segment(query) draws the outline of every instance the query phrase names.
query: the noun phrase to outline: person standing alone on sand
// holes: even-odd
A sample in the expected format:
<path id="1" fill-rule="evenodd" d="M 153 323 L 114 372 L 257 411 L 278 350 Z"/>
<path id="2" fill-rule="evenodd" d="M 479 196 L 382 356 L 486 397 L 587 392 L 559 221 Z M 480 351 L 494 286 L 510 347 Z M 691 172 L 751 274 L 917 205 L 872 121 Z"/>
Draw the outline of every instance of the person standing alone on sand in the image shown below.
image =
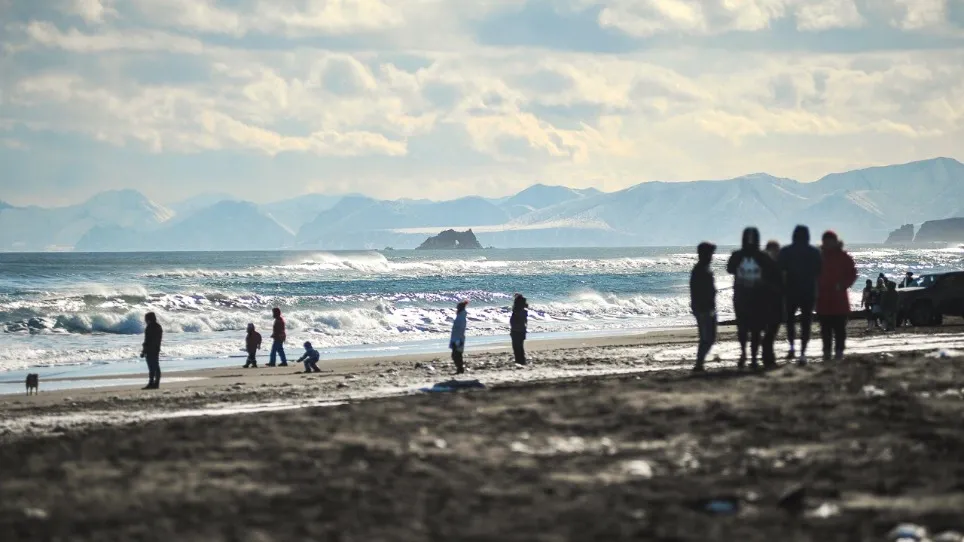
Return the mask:
<path id="1" fill-rule="evenodd" d="M 526 298 L 520 294 L 515 294 L 510 323 L 510 334 L 514 355 L 515 363 L 519 365 L 526 365 L 527 363 L 524 345 L 527 333 L 528 306 Z"/>
<path id="2" fill-rule="evenodd" d="M 823 359 L 828 362 L 833 354 L 836 360 L 843 359 L 846 343 L 846 331 L 850 310 L 848 290 L 856 282 L 857 273 L 854 261 L 850 255 L 843 250 L 843 243 L 833 231 L 828 231 L 823 234 L 821 247 L 823 262 L 823 267 L 820 277 L 817 304 L 817 312 L 820 322 L 823 345 Z"/>
<path id="3" fill-rule="evenodd" d="M 456 368 L 456 374 L 464 374 L 465 370 L 463 357 L 465 346 L 465 338 L 467 323 L 467 313 L 466 308 L 469 301 L 463 301 L 457 304 L 457 312 L 452 329 L 449 347 L 452 351 L 452 359 Z"/>
<path id="4" fill-rule="evenodd" d="M 795 337 L 795 317 L 798 309 L 800 313 L 800 356 L 797 362 L 802 365 L 806 363 L 806 350 L 811 337 L 812 320 L 817 294 L 818 281 L 822 267 L 822 257 L 820 251 L 810 244 L 810 231 L 806 226 L 798 225 L 793 231 L 792 244 L 781 249 L 779 256 L 779 266 L 785 286 L 785 297 L 787 338 L 790 348 L 786 359 L 793 359 L 795 355 L 794 345 Z"/>
<path id="5" fill-rule="evenodd" d="M 698 262 L 692 269 L 690 279 L 691 309 L 696 320 L 699 334 L 699 343 L 696 363 L 692 370 L 697 373 L 705 370 L 704 365 L 706 357 L 714 344 L 716 339 L 717 325 L 716 298 L 717 293 L 714 276 L 711 267 L 712 259 L 717 246 L 708 242 L 703 242 L 697 246 Z"/>
<path id="6" fill-rule="evenodd" d="M 734 276 L 734 307 L 736 315 L 738 336 L 741 348 L 741 355 L 738 366 L 741 370 L 746 365 L 746 346 L 748 339 L 751 347 L 752 366 L 756 369 L 762 333 L 770 313 L 768 285 L 766 281 L 776 272 L 776 265 L 769 256 L 760 249 L 760 233 L 756 227 L 748 227 L 743 232 L 741 249 L 733 252 L 727 264 L 727 271 Z"/>
<path id="7" fill-rule="evenodd" d="M 246 363 L 243 368 L 257 368 L 256 352 L 261 348 L 262 340 L 261 334 L 256 331 L 254 323 L 249 323 L 247 327 L 246 345 L 246 349 L 248 356 Z"/>
<path id="8" fill-rule="evenodd" d="M 144 389 L 147 390 L 159 388 L 161 373 L 159 362 L 163 331 L 157 320 L 156 316 L 154 312 L 148 312 L 145 316 L 145 320 L 146 324 L 143 347 L 140 357 L 145 359 L 147 363 L 149 372 L 149 382 Z"/>
<path id="9" fill-rule="evenodd" d="M 273 332 L 271 336 L 273 340 L 272 347 L 269 360 L 268 367 L 272 367 L 276 366 L 276 357 L 280 356 L 281 363 L 280 367 L 287 367 L 286 356 L 284 350 L 284 343 L 286 339 L 286 325 L 281 313 L 280 309 L 276 307 L 272 311 L 274 320 L 273 327 Z"/>

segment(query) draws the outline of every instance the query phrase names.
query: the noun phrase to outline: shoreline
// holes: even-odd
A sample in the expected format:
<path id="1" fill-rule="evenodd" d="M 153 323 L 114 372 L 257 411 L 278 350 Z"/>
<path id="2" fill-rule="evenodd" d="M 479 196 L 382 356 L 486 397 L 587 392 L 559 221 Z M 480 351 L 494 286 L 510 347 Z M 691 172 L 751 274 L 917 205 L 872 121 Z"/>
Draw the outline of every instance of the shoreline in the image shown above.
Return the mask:
<path id="1" fill-rule="evenodd" d="M 322 362 L 322 373 L 304 374 L 300 365 L 283 368 L 241 369 L 241 359 L 236 366 L 175 372 L 162 381 L 161 390 L 140 390 L 147 378 L 135 384 L 122 377 L 114 379 L 117 385 L 45 391 L 42 379 L 39 395 L 25 396 L 22 391 L 15 395 L 0 395 L 0 441 L 38 435 L 61 435 L 100 426 L 136 424 L 152 420 L 188 416 L 223 415 L 338 405 L 380 398 L 421 394 L 420 389 L 453 378 L 454 369 L 446 354 L 420 354 L 404 356 L 385 356 Z M 468 372 L 463 379 L 478 379 L 488 387 L 618 375 L 690 369 L 696 348 L 696 332 L 691 327 L 620 336 L 533 341 L 526 346 L 533 363 L 522 368 L 513 364 L 508 347 L 472 351 L 467 358 Z M 957 355 L 964 350 L 964 323 L 895 334 L 865 333 L 861 323 L 851 323 L 849 352 L 853 355 L 874 354 L 888 356 L 903 354 Z M 706 368 L 712 373 L 733 369 L 738 352 L 734 330 L 724 328 Z M 782 360 L 785 342 L 777 355 Z"/>

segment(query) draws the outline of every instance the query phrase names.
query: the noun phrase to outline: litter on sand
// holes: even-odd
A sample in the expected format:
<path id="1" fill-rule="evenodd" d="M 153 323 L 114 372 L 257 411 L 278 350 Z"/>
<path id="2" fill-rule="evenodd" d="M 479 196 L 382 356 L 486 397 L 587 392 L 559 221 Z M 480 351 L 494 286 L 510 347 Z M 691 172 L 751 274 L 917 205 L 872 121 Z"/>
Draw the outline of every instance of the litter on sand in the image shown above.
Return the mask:
<path id="1" fill-rule="evenodd" d="M 420 388 L 420 391 L 428 393 L 438 393 L 451 392 L 469 389 L 485 389 L 485 385 L 478 380 L 465 380 L 461 381 L 457 380 L 451 380 L 449 381 L 437 383 L 433 387 Z"/>

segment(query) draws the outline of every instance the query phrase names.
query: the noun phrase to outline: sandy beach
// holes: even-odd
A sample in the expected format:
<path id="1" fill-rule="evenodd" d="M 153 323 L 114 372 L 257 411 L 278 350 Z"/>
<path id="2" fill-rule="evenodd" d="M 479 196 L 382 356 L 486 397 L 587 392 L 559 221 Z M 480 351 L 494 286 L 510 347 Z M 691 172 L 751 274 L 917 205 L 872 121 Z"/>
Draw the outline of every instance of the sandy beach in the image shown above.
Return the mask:
<path id="1" fill-rule="evenodd" d="M 417 390 L 451 378 L 452 366 L 443 354 L 324 362 L 322 374 L 300 375 L 300 367 L 248 370 L 234 368 L 172 373 L 160 391 L 143 391 L 132 385 L 47 392 L 32 397 L 0 395 L 0 539 L 141 540 L 629 540 L 879 540 L 900 521 L 917 522 L 935 531 L 964 528 L 964 471 L 959 457 L 964 445 L 964 327 L 958 319 L 943 327 L 890 334 L 867 333 L 860 322 L 851 324 L 851 356 L 839 363 L 784 366 L 770 373 L 737 372 L 732 330 L 725 328 L 708 375 L 690 375 L 695 335 L 689 328 L 615 337 L 531 342 L 532 366 L 515 368 L 506 349 L 470 353 L 468 378 L 481 380 L 487 391 L 429 394 Z M 780 494 L 797 483 L 806 489 L 800 510 L 787 511 L 776 504 Z M 733 513 L 707 513 L 705 498 L 733 503 Z"/>

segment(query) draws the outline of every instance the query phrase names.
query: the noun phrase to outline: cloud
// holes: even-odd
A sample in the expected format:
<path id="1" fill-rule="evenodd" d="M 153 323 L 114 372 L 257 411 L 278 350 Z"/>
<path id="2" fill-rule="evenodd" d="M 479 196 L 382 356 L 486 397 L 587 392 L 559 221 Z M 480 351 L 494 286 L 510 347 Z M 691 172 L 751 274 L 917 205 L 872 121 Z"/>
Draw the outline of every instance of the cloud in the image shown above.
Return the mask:
<path id="1" fill-rule="evenodd" d="M 112 5 L 111 0 L 69 0 L 67 11 L 81 17 L 88 23 L 93 24 L 103 23 L 109 18 L 116 16 L 117 12 Z"/>
<path id="2" fill-rule="evenodd" d="M 125 2 L 59 0 L 52 4 L 21 3 L 1 38 L 0 123 L 12 171 L 29 171 L 39 199 L 45 182 L 31 163 L 68 157 L 79 179 L 123 178 L 112 170 L 123 161 L 127 177 L 136 178 L 139 165 L 159 176 L 167 163 L 190 163 L 195 179 L 169 185 L 171 191 L 189 192 L 229 174 L 239 192 L 264 195 L 262 176 L 291 192 L 320 187 L 363 187 L 371 194 L 438 196 L 473 187 L 503 194 L 537 179 L 616 189 L 647 179 L 716 178 L 759 170 L 805 179 L 850 164 L 886 163 L 945 154 L 964 158 L 955 144 L 964 134 L 964 42 L 955 41 L 953 11 L 942 1 L 869 0 L 481 0 L 469 3 L 434 0 L 197 0 L 132 0 Z M 836 42 L 833 54 L 819 52 L 818 42 Z M 31 152 L 8 152 L 20 144 Z"/>

